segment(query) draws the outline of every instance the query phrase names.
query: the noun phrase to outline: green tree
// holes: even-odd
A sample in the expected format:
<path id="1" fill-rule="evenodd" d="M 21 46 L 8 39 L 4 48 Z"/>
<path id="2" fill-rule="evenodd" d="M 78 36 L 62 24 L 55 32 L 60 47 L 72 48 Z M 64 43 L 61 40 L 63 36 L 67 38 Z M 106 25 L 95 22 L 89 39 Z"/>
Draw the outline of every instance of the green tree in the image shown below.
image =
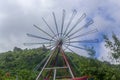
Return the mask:
<path id="1" fill-rule="evenodd" d="M 108 47 L 110 49 L 110 53 L 108 54 L 110 54 L 110 58 L 113 60 L 115 60 L 115 61 L 120 63 L 120 40 L 113 32 L 112 37 L 111 41 L 110 38 L 109 39 L 107 35 L 103 35 L 105 41 L 105 45 L 107 49 Z"/>

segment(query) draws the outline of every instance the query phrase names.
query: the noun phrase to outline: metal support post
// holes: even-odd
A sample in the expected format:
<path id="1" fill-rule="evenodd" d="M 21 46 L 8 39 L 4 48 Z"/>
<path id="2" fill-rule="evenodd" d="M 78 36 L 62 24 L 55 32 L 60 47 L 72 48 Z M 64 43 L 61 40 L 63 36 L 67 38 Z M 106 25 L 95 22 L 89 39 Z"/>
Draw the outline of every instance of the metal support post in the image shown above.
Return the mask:
<path id="1" fill-rule="evenodd" d="M 53 80 L 56 80 L 56 69 L 54 69 L 54 76 Z"/>

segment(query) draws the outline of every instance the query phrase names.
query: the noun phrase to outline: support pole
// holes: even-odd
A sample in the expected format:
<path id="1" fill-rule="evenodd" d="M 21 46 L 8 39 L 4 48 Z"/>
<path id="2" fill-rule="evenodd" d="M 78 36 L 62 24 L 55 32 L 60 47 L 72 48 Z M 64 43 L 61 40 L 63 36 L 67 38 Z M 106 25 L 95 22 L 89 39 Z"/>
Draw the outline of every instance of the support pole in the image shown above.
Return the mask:
<path id="1" fill-rule="evenodd" d="M 61 47 L 61 51 L 64 59 L 66 63 L 69 70 L 72 77 L 73 79 L 74 77 L 74 76 L 70 66 L 67 59 L 63 50 L 62 49 Z"/>
<path id="2" fill-rule="evenodd" d="M 54 76 L 53 80 L 56 80 L 56 69 L 54 69 Z"/>
<path id="3" fill-rule="evenodd" d="M 45 64 L 37 77 L 36 80 L 40 80 L 39 79 L 43 71 L 51 58 L 53 54 L 56 49 L 53 49 L 55 50 L 51 53 L 49 54 L 51 54 L 47 60 Z"/>

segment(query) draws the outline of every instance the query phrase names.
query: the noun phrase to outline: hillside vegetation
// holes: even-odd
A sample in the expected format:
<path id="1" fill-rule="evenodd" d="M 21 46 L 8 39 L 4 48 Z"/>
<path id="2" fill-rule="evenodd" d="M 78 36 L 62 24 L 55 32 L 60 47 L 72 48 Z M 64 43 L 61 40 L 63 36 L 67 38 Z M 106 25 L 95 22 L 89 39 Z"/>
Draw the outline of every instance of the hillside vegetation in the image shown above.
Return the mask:
<path id="1" fill-rule="evenodd" d="M 45 57 L 49 52 L 49 50 L 40 48 L 34 49 L 25 49 L 23 50 L 19 48 L 15 47 L 13 51 L 10 51 L 3 53 L 0 54 L 0 80 L 35 80 L 35 79 L 37 75 L 40 70 L 41 69 L 37 67 L 40 65 L 38 65 Z M 76 77 L 85 76 L 85 75 L 90 76 L 94 78 L 94 80 L 120 80 L 120 66 L 118 65 L 111 65 L 111 64 L 107 62 L 103 62 L 99 61 L 96 59 L 88 58 L 81 56 L 80 56 L 76 54 L 67 53 L 65 54 L 69 57 L 68 58 L 73 70 Z"/>

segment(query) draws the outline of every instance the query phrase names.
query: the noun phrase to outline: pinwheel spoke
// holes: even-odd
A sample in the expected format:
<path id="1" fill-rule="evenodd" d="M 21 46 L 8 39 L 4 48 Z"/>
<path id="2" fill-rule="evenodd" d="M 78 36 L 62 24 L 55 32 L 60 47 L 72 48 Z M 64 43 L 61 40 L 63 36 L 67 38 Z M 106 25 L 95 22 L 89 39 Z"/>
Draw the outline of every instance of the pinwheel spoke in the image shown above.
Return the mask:
<path id="1" fill-rule="evenodd" d="M 95 40 L 85 40 L 75 41 L 71 41 L 65 43 L 98 43 L 100 41 L 97 39 L 93 39 Z"/>
<path id="2" fill-rule="evenodd" d="M 94 23 L 93 20 L 90 20 L 89 22 L 84 25 L 80 28 L 76 30 L 76 31 L 69 35 L 67 36 L 69 37 L 73 36 L 75 34 L 85 28 Z"/>
<path id="3" fill-rule="evenodd" d="M 42 18 L 45 23 L 53 34 L 53 35 L 57 35 L 55 33 L 51 28 L 44 18 Z"/>
<path id="4" fill-rule="evenodd" d="M 45 42 L 43 43 L 24 43 L 24 45 L 28 46 L 35 45 L 39 45 L 48 44 L 52 44 L 49 42 Z"/>
<path id="5" fill-rule="evenodd" d="M 66 44 L 66 45 L 76 48 L 84 50 L 86 50 L 86 49 L 81 47 L 72 45 L 70 44 Z"/>
<path id="6" fill-rule="evenodd" d="M 71 38 L 69 38 L 65 41 L 70 40 L 84 36 L 89 35 L 93 33 L 94 33 L 99 31 L 97 29 L 93 29 L 93 30 L 87 32 L 76 36 Z"/>
<path id="7" fill-rule="evenodd" d="M 72 15 L 70 19 L 64 32 L 63 35 L 65 35 L 68 29 L 74 18 L 77 13 L 76 9 L 75 11 L 74 9 Z"/>
<path id="8" fill-rule="evenodd" d="M 50 41 L 55 41 L 53 40 L 42 37 L 31 34 L 27 33 L 27 36 L 37 38 Z"/>
<path id="9" fill-rule="evenodd" d="M 62 32 L 63 34 L 63 29 L 65 17 L 65 10 L 63 10 L 62 20 L 61 31 L 61 36 L 63 35 Z"/>
<path id="10" fill-rule="evenodd" d="M 52 15 L 53 13 L 53 16 L 56 28 L 58 36 L 59 37 L 58 25 L 57 24 L 55 13 L 53 11 Z"/>
<path id="11" fill-rule="evenodd" d="M 85 12 L 77 21 L 75 24 L 69 31 L 65 36 L 66 37 L 71 31 L 75 29 L 75 28 L 86 16 Z"/>
<path id="12" fill-rule="evenodd" d="M 41 31 L 46 34 L 53 39 L 54 39 L 53 36 L 50 35 L 50 34 L 43 30 L 39 27 L 35 25 L 33 25 L 33 26 Z"/>

